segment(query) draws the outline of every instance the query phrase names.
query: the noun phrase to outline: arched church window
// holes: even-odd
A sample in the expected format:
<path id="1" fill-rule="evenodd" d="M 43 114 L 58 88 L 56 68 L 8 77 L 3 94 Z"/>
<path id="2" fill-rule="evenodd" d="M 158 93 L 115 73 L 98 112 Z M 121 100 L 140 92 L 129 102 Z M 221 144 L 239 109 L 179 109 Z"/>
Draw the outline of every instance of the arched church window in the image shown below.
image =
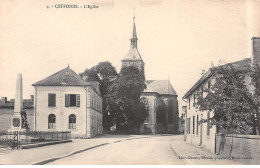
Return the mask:
<path id="1" fill-rule="evenodd" d="M 76 116 L 74 114 L 70 114 L 72 115 L 69 115 L 69 129 L 76 129 Z"/>
<path id="2" fill-rule="evenodd" d="M 140 100 L 140 102 L 144 104 L 146 111 L 147 109 L 148 115 L 148 116 L 146 120 L 145 121 L 145 122 L 149 122 L 149 103 L 147 98 L 146 97 L 142 97 Z"/>
<path id="3" fill-rule="evenodd" d="M 56 116 L 54 114 L 50 114 L 48 117 L 48 129 L 55 129 L 56 127 Z"/>
<path id="4" fill-rule="evenodd" d="M 159 99 L 157 101 L 156 117 L 156 122 L 159 123 L 166 123 L 166 117 L 167 107 L 164 101 L 165 100 Z"/>
<path id="5" fill-rule="evenodd" d="M 144 104 L 146 109 L 149 110 L 149 103 L 147 98 L 146 97 L 142 97 L 140 101 Z"/>

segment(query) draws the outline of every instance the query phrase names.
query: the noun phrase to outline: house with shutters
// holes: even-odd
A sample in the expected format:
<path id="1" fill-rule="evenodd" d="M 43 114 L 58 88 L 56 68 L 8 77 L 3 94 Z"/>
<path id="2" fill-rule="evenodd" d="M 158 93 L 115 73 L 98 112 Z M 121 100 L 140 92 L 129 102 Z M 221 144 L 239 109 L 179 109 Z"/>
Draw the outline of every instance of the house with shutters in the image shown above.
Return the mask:
<path id="1" fill-rule="evenodd" d="M 187 105 L 185 120 L 185 141 L 196 146 L 199 146 L 212 152 L 215 152 L 215 148 L 216 140 L 215 134 L 221 131 L 214 125 L 210 126 L 209 122 L 201 123 L 200 125 L 200 121 L 204 119 L 208 119 L 212 117 L 214 113 L 210 111 L 200 111 L 197 104 L 197 100 L 196 93 L 201 92 L 205 98 L 206 94 L 208 93 L 204 92 L 212 87 L 213 87 L 216 81 L 214 76 L 212 75 L 212 71 L 217 67 L 211 67 L 207 72 L 203 73 L 200 78 L 186 93 L 183 97 L 183 100 L 186 100 Z M 251 84 L 251 78 L 249 72 L 250 68 L 256 64 L 260 64 L 260 37 L 252 37 L 252 45 L 251 49 L 252 53 L 251 58 L 248 58 L 234 62 L 229 64 L 232 64 L 235 70 L 245 74 L 245 84 L 249 92 L 253 93 L 254 88 Z M 226 64 L 220 66 L 226 66 Z"/>
<path id="2" fill-rule="evenodd" d="M 72 137 L 79 138 L 89 138 L 101 134 L 103 130 L 102 125 L 102 99 L 99 88 L 99 82 L 88 82 L 83 79 L 68 66 L 68 67 L 48 77 L 37 82 L 32 85 L 35 89 L 35 97 L 34 102 L 35 112 L 34 127 L 35 131 L 71 131 Z"/>

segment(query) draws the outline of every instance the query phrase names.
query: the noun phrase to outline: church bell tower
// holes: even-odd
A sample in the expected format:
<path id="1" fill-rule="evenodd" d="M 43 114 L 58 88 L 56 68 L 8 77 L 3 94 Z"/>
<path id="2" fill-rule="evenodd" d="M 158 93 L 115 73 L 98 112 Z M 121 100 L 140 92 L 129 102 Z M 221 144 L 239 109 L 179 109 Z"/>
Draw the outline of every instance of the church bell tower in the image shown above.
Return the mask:
<path id="1" fill-rule="evenodd" d="M 137 37 L 135 21 L 135 17 L 133 17 L 133 31 L 132 38 L 130 40 L 130 48 L 125 56 L 121 61 L 122 63 L 122 67 L 129 66 L 136 66 L 139 70 L 140 72 L 144 73 L 144 63 L 140 54 L 137 47 L 137 43 L 138 39 Z"/>

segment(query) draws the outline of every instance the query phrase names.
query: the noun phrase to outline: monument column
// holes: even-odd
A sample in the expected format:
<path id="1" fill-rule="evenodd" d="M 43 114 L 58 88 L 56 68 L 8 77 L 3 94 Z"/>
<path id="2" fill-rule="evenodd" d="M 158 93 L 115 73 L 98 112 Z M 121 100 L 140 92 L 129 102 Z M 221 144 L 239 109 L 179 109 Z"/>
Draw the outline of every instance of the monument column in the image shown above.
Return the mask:
<path id="1" fill-rule="evenodd" d="M 17 75 L 16 86 L 14 109 L 14 113 L 11 120 L 11 127 L 10 131 L 21 131 L 22 129 L 22 121 L 21 114 L 23 107 L 23 93 L 22 78 L 22 74 L 18 73 Z"/>

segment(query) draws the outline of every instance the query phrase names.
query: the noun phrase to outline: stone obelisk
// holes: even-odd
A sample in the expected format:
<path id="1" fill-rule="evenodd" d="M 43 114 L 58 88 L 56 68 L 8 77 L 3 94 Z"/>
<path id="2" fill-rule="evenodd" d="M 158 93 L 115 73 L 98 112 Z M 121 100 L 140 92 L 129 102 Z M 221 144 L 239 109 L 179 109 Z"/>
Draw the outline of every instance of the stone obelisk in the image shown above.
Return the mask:
<path id="1" fill-rule="evenodd" d="M 14 113 L 11 120 L 11 127 L 10 131 L 21 131 L 22 129 L 22 125 L 21 112 L 23 109 L 23 91 L 22 78 L 22 74 L 18 73 L 17 76 L 16 85 L 15 100 L 14 109 Z"/>

